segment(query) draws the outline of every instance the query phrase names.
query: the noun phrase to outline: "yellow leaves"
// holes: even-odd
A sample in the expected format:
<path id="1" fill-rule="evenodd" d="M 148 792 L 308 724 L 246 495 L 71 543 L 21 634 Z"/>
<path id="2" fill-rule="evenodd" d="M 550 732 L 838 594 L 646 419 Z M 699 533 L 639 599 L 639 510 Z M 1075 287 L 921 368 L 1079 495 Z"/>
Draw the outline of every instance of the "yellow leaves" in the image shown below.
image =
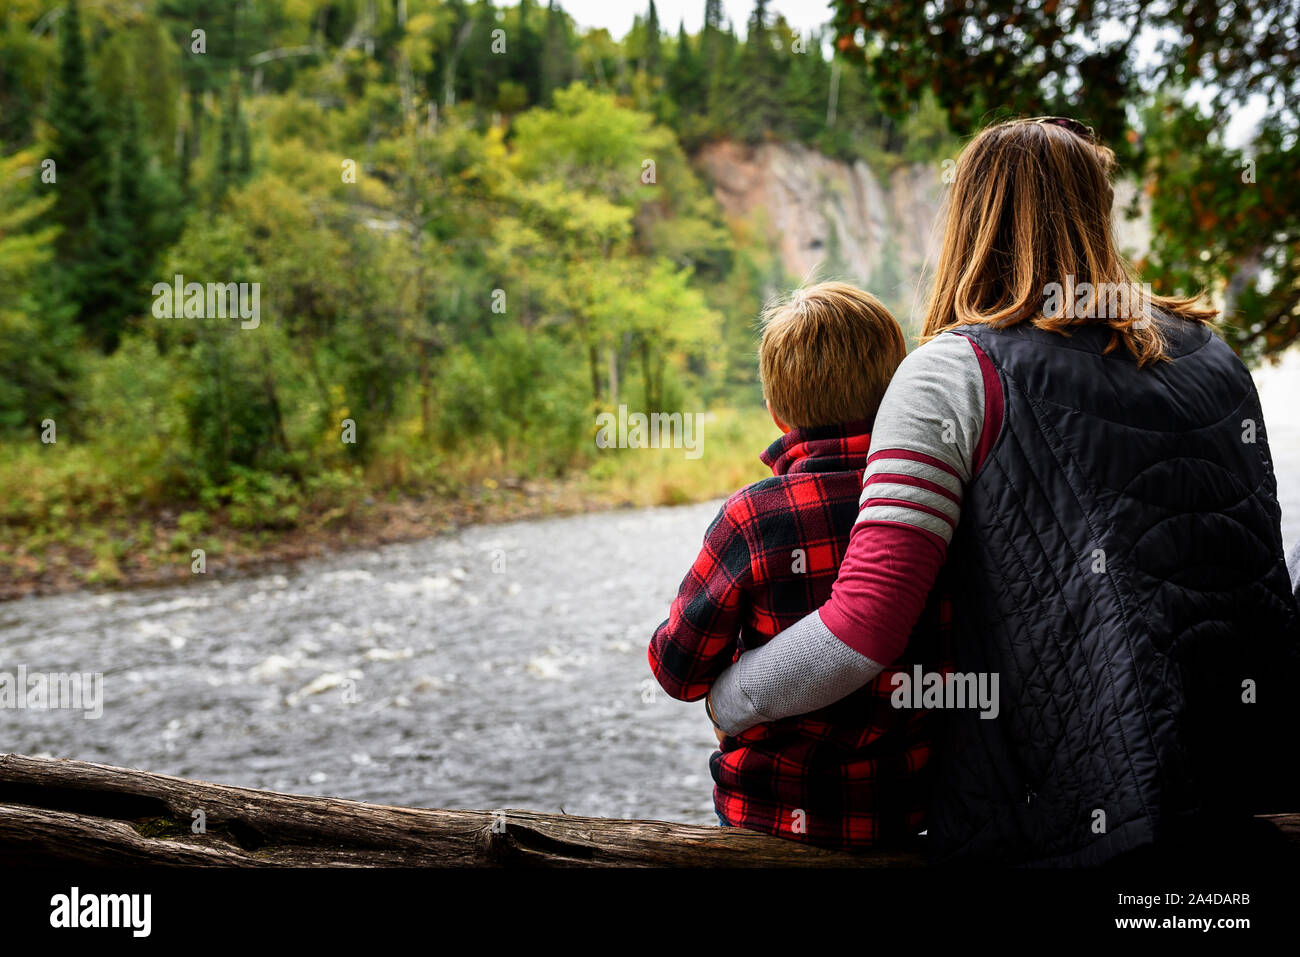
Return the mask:
<path id="1" fill-rule="evenodd" d="M 327 388 L 331 408 L 322 435 L 323 444 L 327 447 L 339 442 L 340 430 L 345 419 L 351 418 L 351 413 L 347 401 L 346 392 L 342 384 L 334 383 Z"/>
<path id="2" fill-rule="evenodd" d="M 490 127 L 484 137 L 484 152 L 488 158 L 501 158 L 505 157 L 507 150 L 505 143 L 505 130 L 498 127 Z"/>
<path id="3" fill-rule="evenodd" d="M 32 187 L 32 179 L 39 176 L 39 159 L 34 151 L 28 150 L 0 158 L 0 288 L 23 287 L 25 277 L 48 262 L 58 230 L 52 226 L 27 232 L 49 209 L 55 198 L 52 185 L 48 195 L 40 197 Z"/>
<path id="4" fill-rule="evenodd" d="M 505 129 L 492 125 L 479 139 L 481 154 L 481 161 L 474 165 L 481 168 L 483 177 L 491 184 L 498 185 L 508 179 L 513 173 L 513 162 L 505 142 Z"/>
<path id="5" fill-rule="evenodd" d="M 282 231 L 293 231 L 309 228 L 312 224 L 311 210 L 303 201 L 302 192 L 287 180 L 275 174 L 257 177 L 231 195 L 233 216 L 256 234 L 274 235 Z M 302 181 L 294 177 L 294 183 Z"/>
<path id="6" fill-rule="evenodd" d="M 436 29 L 438 22 L 432 12 L 418 12 L 408 18 L 405 31 L 409 35 L 415 35 L 430 39 L 436 38 L 437 34 Z"/>
<path id="7" fill-rule="evenodd" d="M 713 343 L 722 318 L 709 307 L 702 293 L 690 286 L 691 272 L 663 259 L 652 261 L 639 257 L 621 256 L 609 259 L 571 264 L 568 274 L 567 296 L 592 325 L 592 335 L 597 338 L 617 337 L 626 332 L 637 333 L 650 339 L 658 350 L 695 352 Z"/>
<path id="8" fill-rule="evenodd" d="M 628 204 L 645 201 L 641 188 L 642 163 L 649 157 L 662 169 L 666 162 L 681 157 L 672 132 L 655 125 L 652 115 L 621 106 L 613 96 L 575 85 L 555 92 L 555 107 L 549 110 L 533 109 L 516 117 L 512 167 L 522 178 L 562 180 L 570 186 Z"/>
<path id="9" fill-rule="evenodd" d="M 627 240 L 631 234 L 632 209 L 612 203 L 602 197 L 572 189 L 557 181 L 533 182 L 517 182 L 513 183 L 512 198 L 519 203 L 524 216 L 544 230 L 559 231 L 563 239 L 583 247 L 590 247 Z"/>
<path id="10" fill-rule="evenodd" d="M 409 18 L 405 35 L 400 42 L 400 49 L 407 56 L 412 73 L 418 74 L 426 73 L 432 68 L 434 44 L 438 34 L 436 18 L 430 13 L 423 12 Z"/>
<path id="11" fill-rule="evenodd" d="M 282 16 L 287 21 L 297 23 L 311 23 L 316 22 L 321 4 L 318 0 L 281 0 L 282 6 Z"/>

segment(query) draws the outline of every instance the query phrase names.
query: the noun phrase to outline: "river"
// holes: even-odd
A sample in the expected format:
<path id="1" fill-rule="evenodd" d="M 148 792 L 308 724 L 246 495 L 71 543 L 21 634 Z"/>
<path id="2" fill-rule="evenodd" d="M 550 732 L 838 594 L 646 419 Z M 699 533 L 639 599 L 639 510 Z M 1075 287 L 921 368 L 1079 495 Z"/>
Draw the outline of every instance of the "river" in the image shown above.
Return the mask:
<path id="1" fill-rule="evenodd" d="M 7 711 L 4 750 L 83 759 L 232 784 L 412 806 L 492 809 L 513 808 L 713 824 L 707 760 L 714 742 L 700 705 L 671 701 L 650 680 L 645 648 L 717 507 L 717 502 L 473 528 L 456 535 L 319 560 L 253 577 L 156 589 L 29 598 L 0 605 L 0 670 L 103 672 L 104 707 L 98 720 L 70 710 Z M 1293 353 L 1282 366 L 1256 373 L 1279 480 L 1286 542 L 1300 537 L 1300 356 Z"/>

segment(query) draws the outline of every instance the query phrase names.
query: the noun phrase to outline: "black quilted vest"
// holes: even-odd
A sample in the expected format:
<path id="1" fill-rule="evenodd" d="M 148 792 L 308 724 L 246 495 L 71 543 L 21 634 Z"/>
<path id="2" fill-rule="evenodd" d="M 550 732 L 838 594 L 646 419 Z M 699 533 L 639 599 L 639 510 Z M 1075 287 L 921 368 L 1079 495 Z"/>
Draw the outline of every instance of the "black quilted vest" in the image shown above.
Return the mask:
<path id="1" fill-rule="evenodd" d="M 1251 813 L 1300 810 L 1294 767 L 1300 734 L 1297 654 L 1300 617 L 1285 567 L 1275 480 L 1257 394 L 1248 371 L 1225 343 L 1204 326 L 1163 318 L 1172 360 L 1141 370 L 1123 346 L 1103 356 L 1109 334 L 1098 328 L 1081 328 L 1068 338 L 1023 325 L 1003 330 L 971 325 L 957 331 L 975 341 L 996 367 L 1005 395 L 1004 424 L 989 457 L 966 490 L 945 573 L 952 590 L 956 670 L 999 673 L 1000 716 L 988 721 L 975 710 L 943 712 L 928 834 L 939 859 L 1051 865 L 1096 864 L 1145 845 L 1167 846 Z"/>

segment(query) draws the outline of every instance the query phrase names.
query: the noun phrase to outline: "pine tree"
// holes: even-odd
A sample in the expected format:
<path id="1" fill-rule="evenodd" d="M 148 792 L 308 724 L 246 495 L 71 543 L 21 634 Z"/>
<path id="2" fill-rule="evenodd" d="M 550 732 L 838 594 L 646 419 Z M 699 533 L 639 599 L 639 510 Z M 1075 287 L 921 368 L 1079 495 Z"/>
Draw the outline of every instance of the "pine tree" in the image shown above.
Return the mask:
<path id="1" fill-rule="evenodd" d="M 39 153 L 35 149 L 0 157 L 0 289 L 5 291 L 0 297 L 0 432 L 19 432 L 29 435 L 31 427 L 45 417 L 59 415 L 71 400 L 71 391 L 78 374 L 79 352 L 76 348 L 77 329 L 66 304 L 61 303 L 45 278 L 51 265 L 57 231 L 49 216 L 57 194 L 53 186 L 43 184 L 45 196 L 33 196 L 24 179 L 39 179 Z"/>
<path id="2" fill-rule="evenodd" d="M 723 17 L 722 0 L 706 0 L 703 26 L 700 35 L 700 52 L 703 63 L 703 67 L 707 76 L 720 52 Z"/>
<path id="3" fill-rule="evenodd" d="M 752 142 L 756 142 L 769 132 L 780 132 L 783 125 L 783 113 L 781 105 L 782 65 L 773 46 L 773 34 L 767 19 L 767 0 L 756 0 L 748 23 L 747 36 L 740 59 L 741 66 L 735 88 L 739 103 L 744 104 L 744 110 L 736 110 L 733 115 L 741 122 L 741 136 Z"/>
<path id="4" fill-rule="evenodd" d="M 58 76 L 47 116 L 52 133 L 50 156 L 54 161 L 57 186 L 52 216 L 61 229 L 55 246 L 55 265 L 63 293 L 73 308 L 77 320 L 98 343 L 108 348 L 113 338 L 108 315 L 112 310 L 104 283 L 113 271 L 112 255 L 113 243 L 104 231 L 112 228 L 113 158 L 102 111 L 91 86 L 77 0 L 70 1 L 60 24 L 60 58 Z"/>
<path id="5" fill-rule="evenodd" d="M 550 106 L 555 89 L 567 86 L 572 78 L 572 54 L 566 16 L 555 0 L 550 0 L 547 12 L 541 75 L 541 103 Z"/>
<path id="6" fill-rule="evenodd" d="M 511 79 L 525 89 L 529 105 L 540 102 L 541 92 L 541 63 L 544 40 L 534 27 L 533 6 L 532 0 L 521 0 L 518 10 L 518 21 L 517 36 L 511 36 L 513 47 L 510 51 Z"/>
<path id="7" fill-rule="evenodd" d="M 737 40 L 729 24 L 724 28 L 721 0 L 707 0 L 704 28 L 701 35 L 701 50 L 702 68 L 707 76 L 705 106 L 709 123 L 714 132 L 730 133 L 747 107 L 738 102 L 737 87 L 740 82 L 734 62 Z"/>
<path id="8" fill-rule="evenodd" d="M 445 107 L 451 106 L 470 93 L 470 88 L 464 77 L 463 63 L 473 28 L 473 22 L 463 0 L 449 0 L 447 6 L 450 16 L 450 30 L 446 46 L 436 52 L 434 69 L 441 87 L 437 95 Z"/>
<path id="9" fill-rule="evenodd" d="M 477 110 L 488 111 L 496 104 L 499 82 L 507 77 L 501 64 L 505 58 L 493 52 L 494 39 L 493 34 L 499 27 L 496 7 L 488 0 L 480 0 L 475 9 L 470 35 L 463 56 L 469 94 Z M 509 38 L 505 54 L 509 55 Z"/>
<path id="10" fill-rule="evenodd" d="M 830 69 L 822 56 L 820 35 L 815 33 L 808 37 L 803 52 L 792 52 L 782 72 L 783 78 L 781 93 L 781 117 L 777 128 L 781 134 L 805 143 L 817 142 L 827 128 L 828 98 L 830 83 Z"/>
<path id="11" fill-rule="evenodd" d="M 238 155 L 238 130 L 240 125 L 238 87 L 238 80 L 233 78 L 227 94 L 223 99 L 219 130 L 217 161 L 212 183 L 211 200 L 214 207 L 218 205 L 237 178 Z"/>
<path id="12" fill-rule="evenodd" d="M 645 25 L 644 68 L 647 73 L 653 76 L 658 75 L 660 66 L 661 50 L 660 25 L 654 0 L 650 0 Z"/>
<path id="13" fill-rule="evenodd" d="M 720 32 L 723 24 L 723 11 L 722 0 L 706 0 L 703 28 L 705 34 L 709 31 Z"/>
<path id="14" fill-rule="evenodd" d="M 103 116 L 90 84 L 77 0 L 70 0 L 60 26 L 60 58 L 58 78 L 49 109 L 48 120 L 53 133 L 51 155 L 56 164 L 57 188 L 54 216 L 62 229 L 56 248 L 60 263 L 75 263 L 81 259 L 88 244 L 85 230 L 101 210 L 109 182 L 109 153 Z"/>
<path id="15" fill-rule="evenodd" d="M 121 221 L 129 226 L 132 241 L 128 243 L 118 242 L 123 248 L 124 289 L 123 320 L 139 312 L 145 286 L 152 286 L 151 276 L 161 252 L 177 238 L 183 222 L 182 197 L 174 172 L 164 167 L 147 149 L 148 141 L 142 130 L 142 107 L 133 96 L 124 102 L 122 130 L 117 143 L 115 170 L 115 200 Z M 237 178 L 243 178 L 237 161 L 234 171 Z"/>
<path id="16" fill-rule="evenodd" d="M 693 112 L 698 112 L 701 106 L 700 99 L 703 89 L 702 77 L 699 64 L 693 51 L 691 42 L 682 22 L 679 27 L 675 50 L 672 63 L 668 71 L 667 84 L 670 97 L 677 105 L 682 115 Z"/>
<path id="17" fill-rule="evenodd" d="M 218 4 L 210 0 L 158 0 L 158 15 L 167 23 L 180 55 L 179 60 L 187 107 L 180 159 L 182 184 L 189 188 L 191 165 L 203 152 L 204 106 L 205 95 L 219 91 L 224 76 L 240 65 L 242 55 L 252 51 L 259 25 L 253 17 L 239 15 L 241 4 L 237 2 Z M 204 29 L 206 52 L 200 54 L 193 52 L 194 29 Z"/>

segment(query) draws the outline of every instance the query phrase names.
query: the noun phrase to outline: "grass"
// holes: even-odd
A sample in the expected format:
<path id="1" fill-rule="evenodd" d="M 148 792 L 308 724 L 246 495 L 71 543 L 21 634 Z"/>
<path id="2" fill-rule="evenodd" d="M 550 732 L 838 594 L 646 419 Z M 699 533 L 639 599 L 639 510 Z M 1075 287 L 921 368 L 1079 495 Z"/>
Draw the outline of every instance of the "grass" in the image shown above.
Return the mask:
<path id="1" fill-rule="evenodd" d="M 579 462 L 561 474 L 530 467 L 528 454 L 483 447 L 450 451 L 422 441 L 409 428 L 379 447 L 366 467 L 338 466 L 293 483 L 281 477 L 250 473 L 185 500 L 166 491 L 179 484 L 158 452 L 136 454 L 105 444 L 14 442 L 0 445 L 0 598 L 88 585 L 105 586 L 180 580 L 191 575 L 193 549 L 203 548 L 210 570 L 305 557 L 331 548 L 365 546 L 425 536 L 468 524 L 618 507 L 676 505 L 722 497 L 770 473 L 757 457 L 779 434 L 762 408 L 716 410 L 705 415 L 699 435 L 699 457 L 691 459 L 683 448 L 588 448 Z"/>
<path id="2" fill-rule="evenodd" d="M 703 424 L 700 458 L 688 458 L 684 449 L 606 449 L 598 451 L 596 463 L 584 474 L 585 487 L 594 495 L 637 506 L 676 505 L 722 497 L 772 473 L 759 460 L 759 455 L 780 433 L 762 409 L 742 411 L 724 410 L 708 414 Z"/>

